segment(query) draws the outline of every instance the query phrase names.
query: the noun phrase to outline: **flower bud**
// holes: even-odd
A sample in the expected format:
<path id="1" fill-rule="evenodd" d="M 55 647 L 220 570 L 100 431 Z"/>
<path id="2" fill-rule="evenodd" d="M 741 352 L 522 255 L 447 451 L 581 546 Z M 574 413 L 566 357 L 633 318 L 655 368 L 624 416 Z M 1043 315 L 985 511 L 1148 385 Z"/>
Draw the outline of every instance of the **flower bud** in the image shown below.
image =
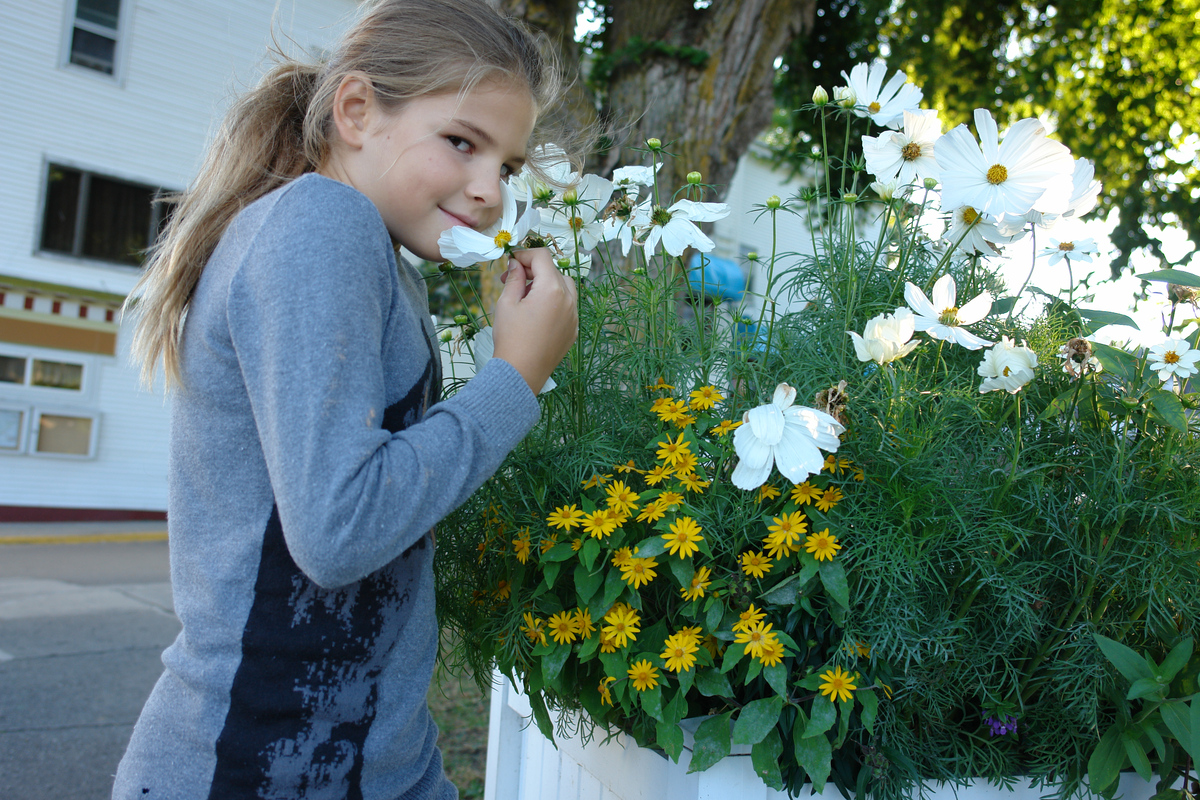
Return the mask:
<path id="1" fill-rule="evenodd" d="M 756 251 L 751 251 L 746 254 L 746 260 L 753 262 L 758 260 L 758 255 Z"/>
<path id="2" fill-rule="evenodd" d="M 454 323 L 458 325 L 467 325 L 470 321 L 470 317 L 461 314 L 459 315 L 455 315 L 453 318 Z"/>
<path id="3" fill-rule="evenodd" d="M 812 102 L 818 106 L 822 106 L 828 103 L 829 97 L 827 92 L 822 86 L 818 85 L 814 90 L 812 96 Z"/>
<path id="4" fill-rule="evenodd" d="M 851 108 L 855 106 L 857 101 L 856 95 L 852 88 L 847 87 L 835 87 L 834 92 L 834 99 L 839 105 L 845 108 Z"/>
<path id="5" fill-rule="evenodd" d="M 687 183 L 691 185 L 696 185 L 701 183 L 702 179 L 701 173 L 697 171 L 690 171 L 686 177 Z"/>
<path id="6" fill-rule="evenodd" d="M 647 274 L 647 270 L 643 267 L 637 267 L 632 270 L 633 274 L 643 276 Z"/>
<path id="7" fill-rule="evenodd" d="M 842 197 L 843 201 L 849 203 L 853 203 L 857 201 L 858 197 L 857 193 L 845 192 Z"/>
<path id="8" fill-rule="evenodd" d="M 564 271 L 571 267 L 572 261 L 568 258 L 561 258 L 556 261 L 556 264 L 560 270 Z"/>
<path id="9" fill-rule="evenodd" d="M 661 150 L 662 146 L 661 140 L 657 138 L 650 138 L 646 140 L 647 147 L 652 151 L 657 152 Z"/>
<path id="10" fill-rule="evenodd" d="M 562 196 L 562 201 L 565 206 L 574 206 L 579 204 L 579 197 L 577 188 L 573 187 L 565 191 Z"/>
<path id="11" fill-rule="evenodd" d="M 450 262 L 446 261 L 439 264 L 438 268 L 439 272 L 444 274 L 448 274 L 454 271 L 454 266 Z"/>
<path id="12" fill-rule="evenodd" d="M 777 195 L 773 195 L 768 197 L 765 204 L 767 208 L 772 210 L 780 208 L 782 201 Z"/>
<path id="13" fill-rule="evenodd" d="M 936 188 L 938 184 L 937 179 L 930 177 L 924 178 L 923 184 L 926 189 L 932 190 Z"/>
<path id="14" fill-rule="evenodd" d="M 453 337 L 453 333 L 449 330 L 443 330 L 439 335 L 439 341 L 444 344 L 452 341 Z"/>

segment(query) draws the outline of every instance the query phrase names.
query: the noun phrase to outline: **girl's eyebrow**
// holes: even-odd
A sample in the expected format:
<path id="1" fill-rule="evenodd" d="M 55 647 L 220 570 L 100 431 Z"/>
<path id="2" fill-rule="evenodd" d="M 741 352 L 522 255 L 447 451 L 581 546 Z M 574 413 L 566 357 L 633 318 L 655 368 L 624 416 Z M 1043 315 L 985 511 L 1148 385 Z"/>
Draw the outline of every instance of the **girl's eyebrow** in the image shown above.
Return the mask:
<path id="1" fill-rule="evenodd" d="M 491 147 L 496 147 L 496 142 L 486 131 L 469 121 L 459 118 L 452 118 L 451 123 L 456 124 L 468 130 L 486 146 Z M 526 160 L 524 156 L 515 156 L 507 160 L 514 166 L 514 169 L 518 169 L 525 164 Z"/>

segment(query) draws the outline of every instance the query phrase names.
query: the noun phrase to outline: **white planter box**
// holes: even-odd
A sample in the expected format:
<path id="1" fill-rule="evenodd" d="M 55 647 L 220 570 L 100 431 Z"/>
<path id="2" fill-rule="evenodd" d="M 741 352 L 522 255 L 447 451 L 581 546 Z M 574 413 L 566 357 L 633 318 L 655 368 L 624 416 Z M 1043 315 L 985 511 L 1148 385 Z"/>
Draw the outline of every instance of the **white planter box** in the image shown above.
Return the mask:
<path id="1" fill-rule="evenodd" d="M 533 720 L 528 699 L 505 678 L 497 673 L 494 678 L 490 710 L 488 753 L 484 800 L 788 800 L 788 794 L 770 789 L 754 774 L 748 748 L 735 746 L 733 754 L 704 772 L 686 774 L 691 755 L 690 736 L 685 734 L 685 746 L 677 765 L 654 750 L 642 748 L 623 734 L 604 744 L 599 736 L 584 747 L 576 737 L 556 738 L 557 747 L 542 735 Z M 967 788 L 940 784 L 926 793 L 928 800 L 1036 800 L 1048 792 L 1020 784 L 1012 791 L 980 781 Z M 1149 800 L 1155 789 L 1133 774 L 1124 774 L 1117 794 L 1124 800 Z M 842 800 L 834 784 L 828 782 L 823 793 L 803 795 L 828 800 Z"/>

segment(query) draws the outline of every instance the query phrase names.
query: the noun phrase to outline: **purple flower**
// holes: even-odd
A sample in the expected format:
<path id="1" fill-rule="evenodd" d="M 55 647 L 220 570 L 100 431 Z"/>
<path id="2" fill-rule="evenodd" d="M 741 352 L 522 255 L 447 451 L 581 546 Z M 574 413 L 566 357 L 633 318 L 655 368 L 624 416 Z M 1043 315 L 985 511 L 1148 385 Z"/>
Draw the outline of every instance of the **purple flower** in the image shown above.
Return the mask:
<path id="1" fill-rule="evenodd" d="M 991 736 L 1003 736 L 1009 733 L 1014 733 L 1017 731 L 1018 721 L 1016 717 L 1011 715 L 1004 715 L 1003 721 L 991 716 L 987 717 L 984 721 L 989 727 Z"/>

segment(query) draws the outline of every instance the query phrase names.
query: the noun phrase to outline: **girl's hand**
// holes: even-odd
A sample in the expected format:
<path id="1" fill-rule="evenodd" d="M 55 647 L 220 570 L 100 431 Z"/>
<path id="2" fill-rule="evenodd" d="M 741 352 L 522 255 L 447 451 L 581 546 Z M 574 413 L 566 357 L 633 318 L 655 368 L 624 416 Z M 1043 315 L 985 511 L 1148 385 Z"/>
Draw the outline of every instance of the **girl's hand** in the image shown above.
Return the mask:
<path id="1" fill-rule="evenodd" d="M 505 360 L 518 370 L 536 395 L 577 338 L 578 329 L 577 290 L 574 281 L 556 268 L 548 250 L 539 248 L 515 252 L 510 258 L 510 270 L 503 278 L 505 286 L 497 302 L 493 320 L 494 356 Z"/>

